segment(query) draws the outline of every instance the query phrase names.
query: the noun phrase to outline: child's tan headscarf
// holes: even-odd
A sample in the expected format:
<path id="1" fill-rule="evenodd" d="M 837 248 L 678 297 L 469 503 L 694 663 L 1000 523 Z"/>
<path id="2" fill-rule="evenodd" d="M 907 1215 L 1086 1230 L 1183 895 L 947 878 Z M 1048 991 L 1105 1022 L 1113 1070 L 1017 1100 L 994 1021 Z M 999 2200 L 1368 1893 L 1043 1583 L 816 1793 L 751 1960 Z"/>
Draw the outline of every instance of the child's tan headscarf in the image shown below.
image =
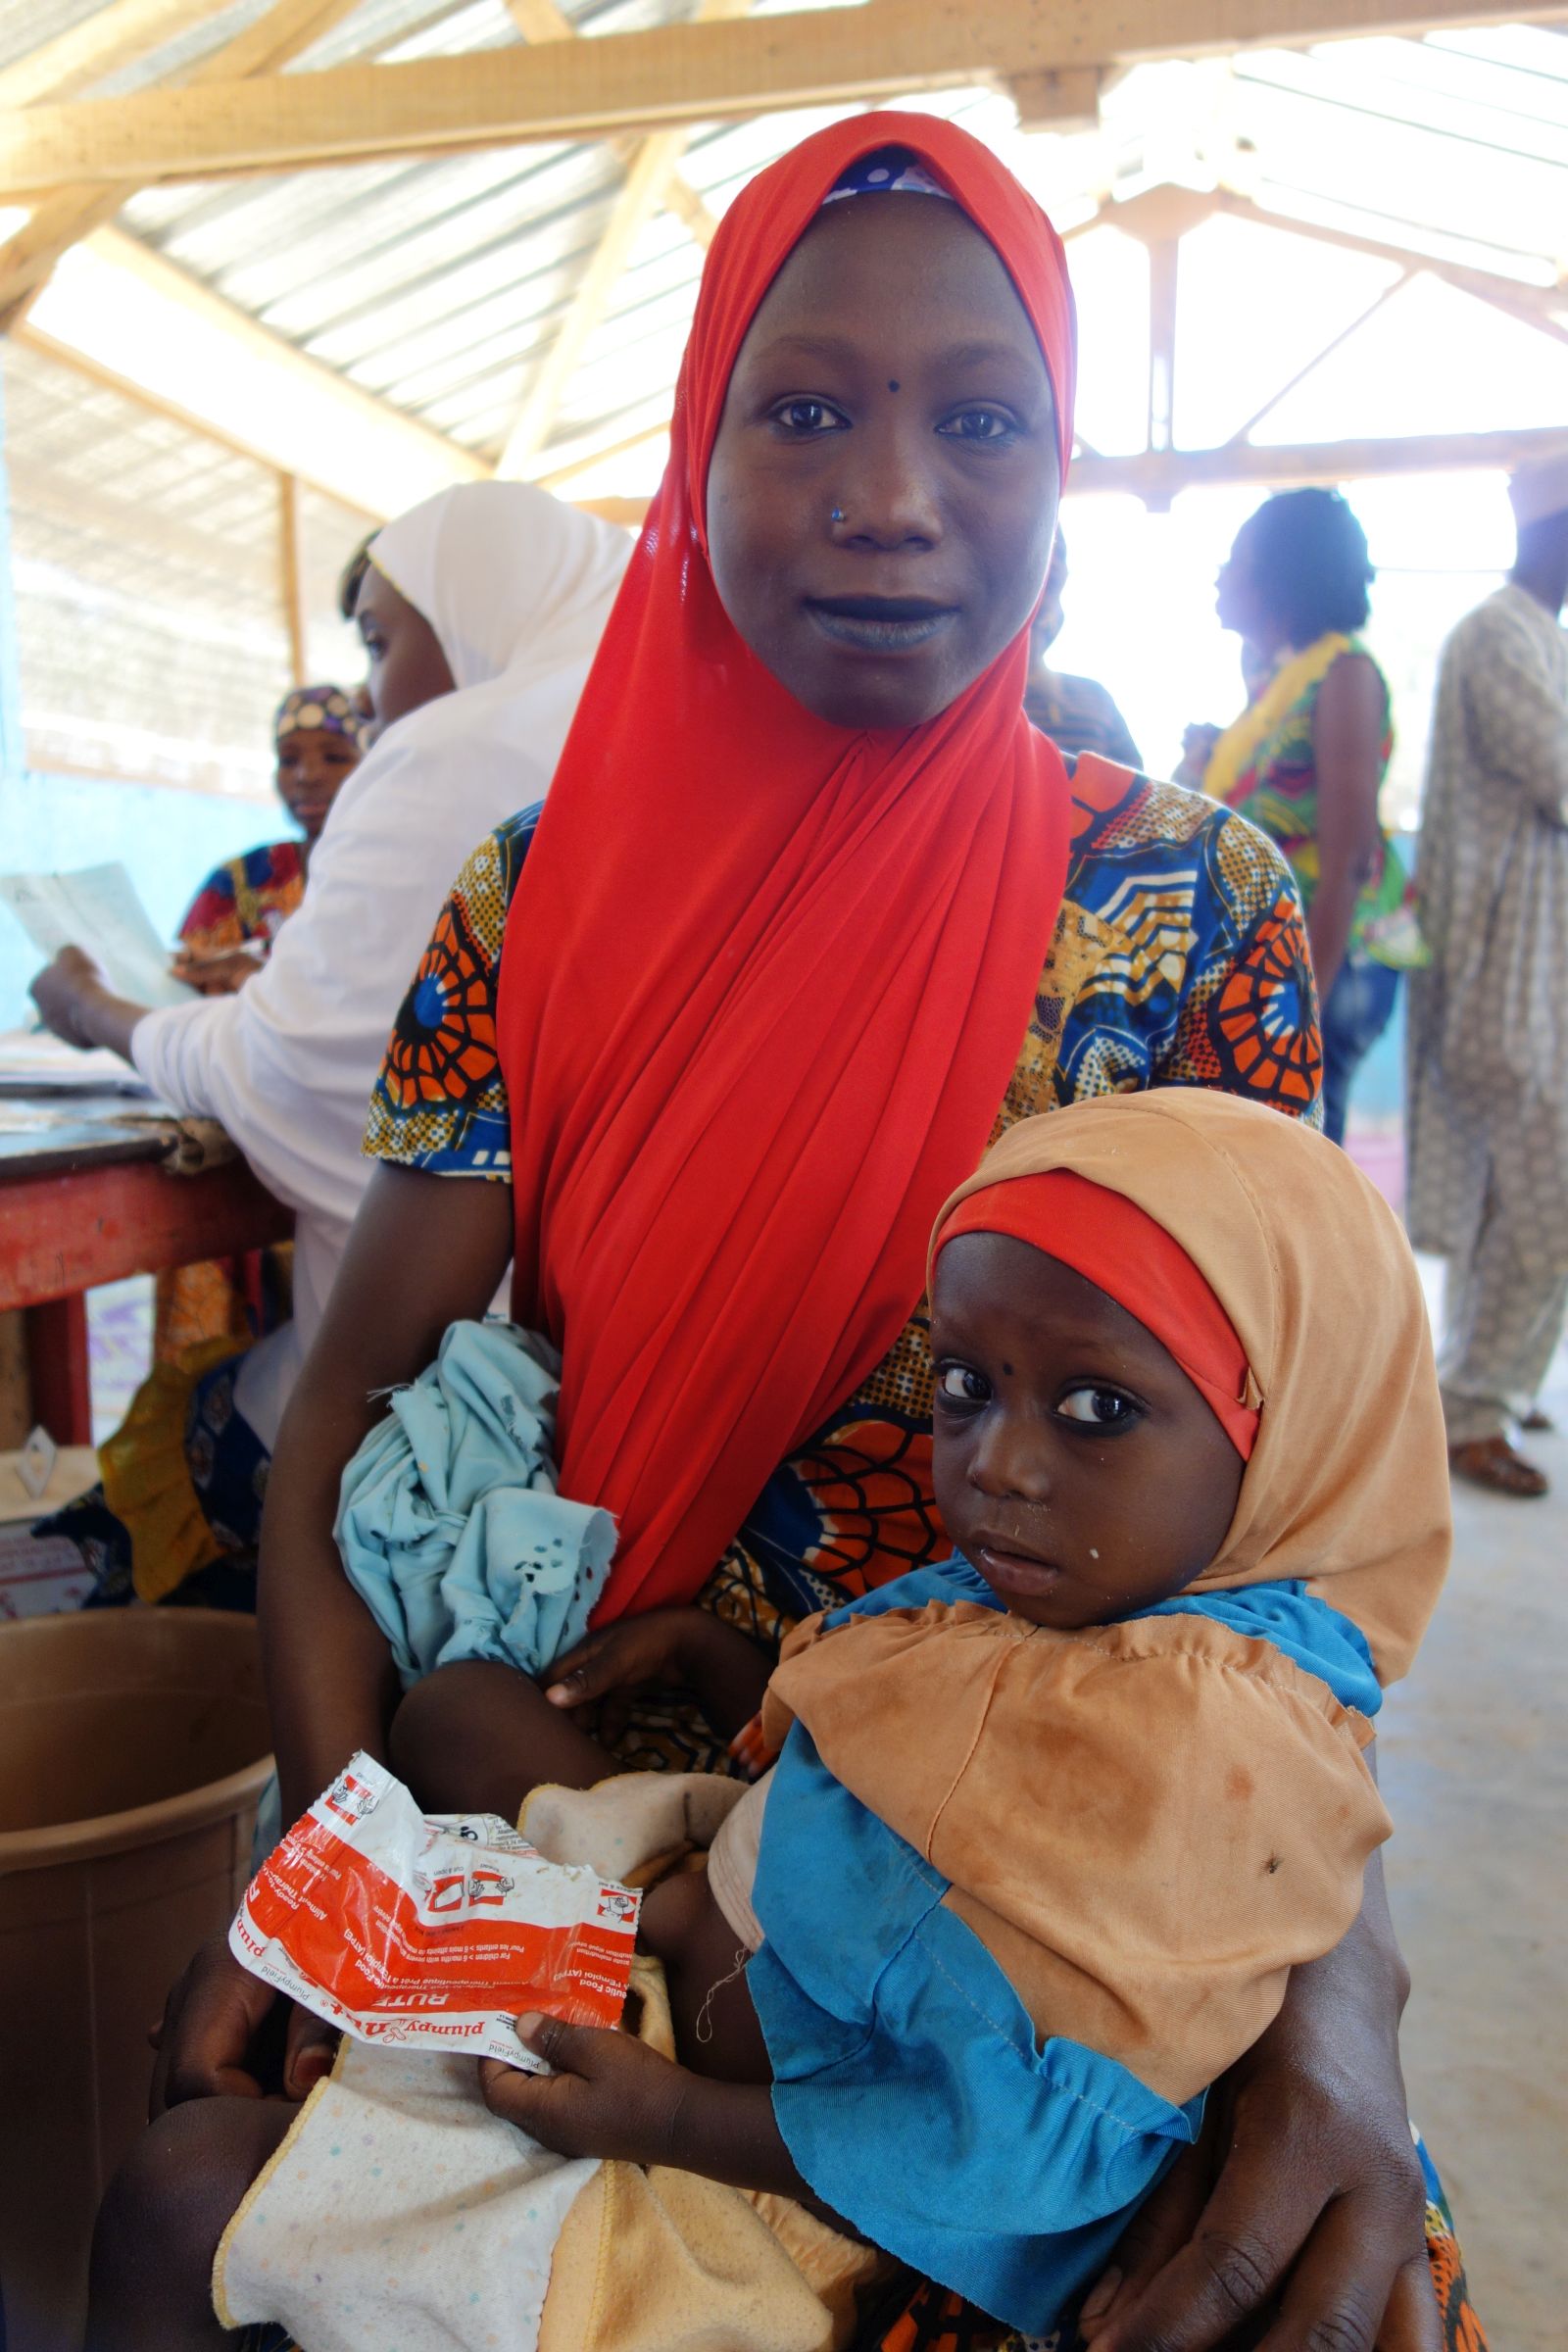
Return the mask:
<path id="1" fill-rule="evenodd" d="M 1452 1547 L 1446 1444 L 1428 1318 L 1410 1247 L 1394 1212 L 1343 1151 L 1276 1111 L 1210 1091 L 1173 1088 L 1088 1102 L 1014 1125 L 943 1208 L 938 1234 L 957 1200 L 1009 1180 L 1063 1167 L 1131 1200 L 1173 1236 L 1206 1279 L 1236 1330 L 1262 1399 L 1257 1440 L 1244 1476 L 1235 1516 L 1218 1556 L 1194 1589 L 1228 1589 L 1296 1577 L 1361 1628 L 1385 1685 L 1406 1673 L 1440 1592 Z"/>

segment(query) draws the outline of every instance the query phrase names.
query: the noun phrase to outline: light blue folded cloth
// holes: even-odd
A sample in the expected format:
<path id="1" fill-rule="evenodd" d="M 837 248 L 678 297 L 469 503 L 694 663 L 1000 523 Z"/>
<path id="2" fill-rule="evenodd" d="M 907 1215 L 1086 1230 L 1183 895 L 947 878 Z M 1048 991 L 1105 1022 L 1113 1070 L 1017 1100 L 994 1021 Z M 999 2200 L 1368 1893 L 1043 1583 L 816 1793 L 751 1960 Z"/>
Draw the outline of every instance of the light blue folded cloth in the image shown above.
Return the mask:
<path id="1" fill-rule="evenodd" d="M 468 1659 L 495 1660 L 536 1676 L 586 1634 L 591 1609 L 605 1587 L 616 1540 L 615 1522 L 607 1510 L 559 1496 L 552 1453 L 560 1359 L 544 1339 L 499 1321 L 455 1323 L 446 1331 L 436 1362 L 410 1386 L 393 1392 L 388 1416 L 371 1431 L 344 1471 L 335 1533 L 348 1576 L 389 1641 L 405 1690 L 440 1665 Z"/>

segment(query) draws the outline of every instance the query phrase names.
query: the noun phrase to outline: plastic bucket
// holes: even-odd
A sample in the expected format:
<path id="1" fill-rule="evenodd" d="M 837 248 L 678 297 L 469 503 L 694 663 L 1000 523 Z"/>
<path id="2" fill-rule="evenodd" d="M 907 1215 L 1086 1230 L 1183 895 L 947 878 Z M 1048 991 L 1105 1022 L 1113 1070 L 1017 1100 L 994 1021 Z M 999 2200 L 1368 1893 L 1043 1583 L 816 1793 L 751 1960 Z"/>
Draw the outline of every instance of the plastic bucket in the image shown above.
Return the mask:
<path id="1" fill-rule="evenodd" d="M 226 1925 L 246 1885 L 256 1803 L 271 1767 L 255 1619 L 208 1611 L 116 1609 L 0 1625 L 0 2266 L 9 2352 L 76 2352 L 81 2340 L 86 2260 L 95 2207 L 112 2173 L 144 2125 L 151 2059 L 146 2037 L 175 1978 L 199 1942 Z"/>

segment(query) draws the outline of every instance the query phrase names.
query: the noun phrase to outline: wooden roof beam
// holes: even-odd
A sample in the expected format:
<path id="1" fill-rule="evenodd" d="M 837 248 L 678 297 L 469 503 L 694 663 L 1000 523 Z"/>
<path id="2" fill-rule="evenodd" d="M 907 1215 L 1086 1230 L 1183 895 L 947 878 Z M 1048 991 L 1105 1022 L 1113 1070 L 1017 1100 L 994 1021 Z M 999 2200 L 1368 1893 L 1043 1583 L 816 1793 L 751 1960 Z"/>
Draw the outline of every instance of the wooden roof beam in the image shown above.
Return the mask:
<path id="1" fill-rule="evenodd" d="M 1457 264 L 1384 240 L 1267 210 L 1249 197 L 1221 187 L 1212 199 L 1214 211 L 1259 225 L 1425 272 L 1560 340 L 1568 341 L 1568 333 L 1551 314 L 1551 303 L 1563 304 L 1562 289 L 1546 289 L 1503 273 L 1489 271 L 1475 265 Z"/>
<path id="2" fill-rule="evenodd" d="M 644 427 L 618 440 L 589 451 L 566 464 L 544 470 L 532 477 L 538 486 L 561 492 L 585 474 L 600 470 L 607 464 L 668 438 L 672 419 L 666 417 L 656 424 Z"/>
<path id="3" fill-rule="evenodd" d="M 526 402 L 504 446 L 496 470 L 503 477 L 515 478 L 528 473 L 530 461 L 551 435 L 563 399 L 588 340 L 605 318 L 638 237 L 662 208 L 689 135 L 683 130 L 664 130 L 640 141 L 628 175 L 572 299 L 536 374 Z"/>
<path id="4" fill-rule="evenodd" d="M 965 84 L 1146 61 L 1230 53 L 1241 48 L 1492 24 L 1551 21 L 1563 0 L 991 0 L 981 40 L 969 11 L 945 0 L 869 0 L 869 5 L 651 29 L 390 65 L 360 65 L 285 77 L 270 74 L 189 90 L 151 89 L 117 101 L 82 100 L 0 114 L 0 196 L 82 181 L 147 182 L 307 168 L 367 159 L 672 127 L 784 108 L 852 103 Z"/>
<path id="5" fill-rule="evenodd" d="M 0 246 L 0 333 L 18 323 L 65 251 L 113 220 L 140 183 L 134 179 L 118 183 L 55 186 L 16 232 Z M 273 0 L 273 6 L 199 64 L 183 79 L 193 90 L 211 81 L 238 80 L 253 74 L 274 74 L 352 10 L 358 0 Z"/>
<path id="6" fill-rule="evenodd" d="M 577 37 L 577 25 L 554 0 L 507 0 L 509 12 L 527 41 L 544 42 Z M 665 208 L 676 214 L 705 251 L 716 230 L 717 220 L 702 196 L 678 171 L 671 172 L 665 194 Z M 642 142 L 634 136 L 618 136 L 608 143 L 629 172 L 635 164 Z M 743 14 L 750 0 L 743 0 L 743 6 L 720 9 L 699 9 L 699 15 Z"/>
<path id="7" fill-rule="evenodd" d="M 508 437 L 496 469 L 501 476 L 514 478 L 527 472 L 530 461 L 550 436 L 564 397 L 589 339 L 605 318 L 642 232 L 666 206 L 690 133 L 682 128 L 659 131 L 632 143 L 632 156 L 626 179 L 576 292 L 540 368 L 518 419 Z M 695 23 L 746 14 L 752 0 L 698 0 Z"/>
<path id="8" fill-rule="evenodd" d="M 93 275 L 83 287 L 63 283 L 24 332 L 25 339 L 168 416 L 380 520 L 456 482 L 488 477 L 488 465 L 445 436 L 388 405 L 292 345 L 133 237 L 109 226 L 96 232 L 80 259 Z"/>
<path id="9" fill-rule="evenodd" d="M 1329 485 L 1359 479 L 1463 470 L 1494 469 L 1508 471 L 1523 464 L 1568 454 L 1568 431 L 1556 427 L 1463 434 L 1406 436 L 1298 445 L 1230 444 L 1216 449 L 1147 451 L 1125 456 L 1080 456 L 1074 462 L 1067 488 L 1074 494 L 1114 493 L 1135 495 L 1157 509 L 1185 490 L 1218 485 L 1254 484 L 1261 488 L 1313 483 Z"/>
<path id="10" fill-rule="evenodd" d="M 1548 288 L 1472 264 L 1453 263 L 1415 248 L 1268 209 L 1249 196 L 1225 187 L 1204 193 L 1161 183 L 1121 201 L 1106 199 L 1092 217 L 1064 232 L 1067 244 L 1096 228 L 1109 225 L 1152 247 L 1171 235 L 1180 238 L 1220 214 L 1282 234 L 1296 236 L 1392 264 L 1401 271 L 1427 273 L 1557 340 L 1568 342 L 1568 329 L 1554 313 L 1563 309 L 1568 288 Z"/>
<path id="11" fill-rule="evenodd" d="M 1104 457 L 1083 453 L 1075 457 L 1067 487 L 1069 495 L 1120 494 L 1137 496 L 1157 513 L 1167 511 L 1176 496 L 1193 488 L 1244 484 L 1262 489 L 1309 484 L 1333 485 L 1364 479 L 1446 471 L 1510 470 L 1532 461 L 1568 455 L 1568 433 L 1559 428 L 1535 429 L 1282 446 L 1232 445 L 1204 451 L 1170 450 Z M 575 500 L 584 511 L 632 529 L 639 528 L 651 502 L 643 498 L 604 497 Z"/>
<path id="12" fill-rule="evenodd" d="M 24 55 L 0 73 L 0 108 L 24 107 L 44 99 L 64 99 L 101 79 L 220 12 L 228 0 L 111 0 L 88 18 Z"/>

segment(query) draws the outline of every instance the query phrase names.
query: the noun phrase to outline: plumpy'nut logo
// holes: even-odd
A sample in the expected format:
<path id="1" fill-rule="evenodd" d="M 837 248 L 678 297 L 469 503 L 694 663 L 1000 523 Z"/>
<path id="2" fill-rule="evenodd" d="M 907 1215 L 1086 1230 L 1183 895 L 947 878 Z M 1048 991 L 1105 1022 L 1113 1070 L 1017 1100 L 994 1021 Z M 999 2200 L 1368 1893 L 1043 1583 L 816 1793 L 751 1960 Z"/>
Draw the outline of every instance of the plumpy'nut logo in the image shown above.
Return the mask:
<path id="1" fill-rule="evenodd" d="M 376 1792 L 351 1771 L 346 1768 L 320 1799 L 325 1808 L 353 1826 L 366 1819 L 373 1811 L 378 1800 Z"/>
<path id="2" fill-rule="evenodd" d="M 586 1865 L 550 1862 L 505 1820 L 489 1815 L 425 1815 L 410 1791 L 374 1758 L 354 1754 L 253 1880 L 230 1931 L 229 1949 L 249 1971 L 352 2036 L 383 2046 L 466 2050 L 534 2070 L 541 2063 L 519 2042 L 511 2021 L 525 2009 L 562 2017 L 571 2024 L 610 2027 L 620 2018 L 627 1990 L 641 1897 Z"/>

